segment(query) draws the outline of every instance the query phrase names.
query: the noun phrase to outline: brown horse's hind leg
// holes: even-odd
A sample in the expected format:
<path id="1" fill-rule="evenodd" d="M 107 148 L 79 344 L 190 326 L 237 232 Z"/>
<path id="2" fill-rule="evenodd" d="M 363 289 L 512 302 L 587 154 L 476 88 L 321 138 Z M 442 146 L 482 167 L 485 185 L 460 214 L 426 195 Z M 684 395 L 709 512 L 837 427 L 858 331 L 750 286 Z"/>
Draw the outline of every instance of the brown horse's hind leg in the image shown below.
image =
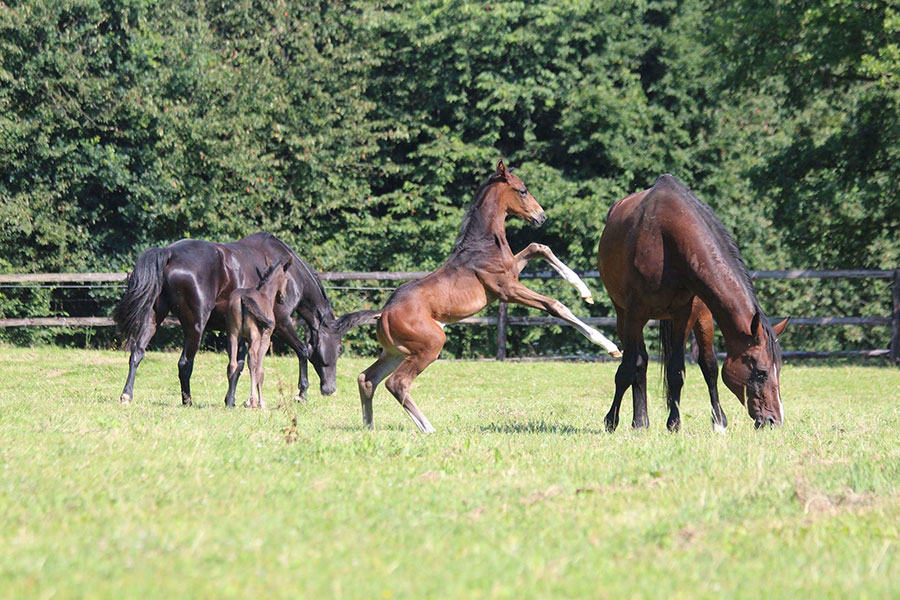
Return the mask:
<path id="1" fill-rule="evenodd" d="M 727 427 L 727 418 L 720 404 L 717 390 L 718 366 L 714 344 L 714 330 L 712 314 L 706 306 L 697 307 L 698 300 L 695 300 L 695 314 L 697 314 L 696 322 L 693 326 L 693 331 L 696 338 L 699 350 L 698 362 L 708 388 L 711 405 L 711 419 L 713 430 L 723 432 Z"/>
<path id="2" fill-rule="evenodd" d="M 646 408 L 646 380 L 647 358 L 646 350 L 643 338 L 643 325 L 645 321 L 635 320 L 627 315 L 624 310 L 615 305 L 617 313 L 617 328 L 619 337 L 624 349 L 622 361 L 617 370 L 615 378 L 616 388 L 613 401 L 605 419 L 605 424 L 607 431 L 612 432 L 618 427 L 621 403 L 627 389 L 633 386 L 633 405 L 634 409 L 632 427 L 637 429 L 649 427 L 649 421 Z"/>
<path id="3" fill-rule="evenodd" d="M 373 429 L 373 399 L 375 391 L 380 382 L 397 368 L 404 359 L 403 355 L 388 353 L 384 350 L 378 360 L 357 377 L 364 425 L 370 429 Z"/>
<path id="4" fill-rule="evenodd" d="M 667 428 L 674 433 L 680 429 L 680 396 L 684 381 L 684 348 L 687 326 L 690 316 L 690 304 L 685 308 L 679 308 L 672 313 L 671 336 L 668 349 L 663 351 L 666 356 L 665 373 L 669 414 L 667 420 Z"/>

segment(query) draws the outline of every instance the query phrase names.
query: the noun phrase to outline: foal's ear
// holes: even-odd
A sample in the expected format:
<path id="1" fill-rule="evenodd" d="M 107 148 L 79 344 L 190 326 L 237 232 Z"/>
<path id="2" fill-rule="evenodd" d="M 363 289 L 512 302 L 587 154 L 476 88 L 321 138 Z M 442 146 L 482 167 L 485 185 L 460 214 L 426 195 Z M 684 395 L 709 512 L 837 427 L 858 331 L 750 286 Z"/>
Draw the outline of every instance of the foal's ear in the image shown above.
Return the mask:
<path id="1" fill-rule="evenodd" d="M 496 172 L 496 176 L 506 181 L 507 177 L 507 170 L 504 163 L 502 159 L 500 159 L 497 164 Z"/>
<path id="2" fill-rule="evenodd" d="M 791 318 L 786 318 L 778 323 L 772 326 L 772 328 L 776 336 L 780 336 L 786 327 L 790 319 Z"/>

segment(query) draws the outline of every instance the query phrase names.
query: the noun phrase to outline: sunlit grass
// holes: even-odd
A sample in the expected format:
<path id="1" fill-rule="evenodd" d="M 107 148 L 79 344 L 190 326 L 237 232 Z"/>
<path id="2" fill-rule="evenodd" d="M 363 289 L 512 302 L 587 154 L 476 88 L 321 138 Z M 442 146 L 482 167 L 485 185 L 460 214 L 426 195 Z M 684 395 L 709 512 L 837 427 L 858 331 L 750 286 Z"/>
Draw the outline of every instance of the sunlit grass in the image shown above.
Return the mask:
<path id="1" fill-rule="evenodd" d="M 689 365 L 681 434 L 667 434 L 658 385 L 651 383 L 650 432 L 630 431 L 630 402 L 624 403 L 620 431 L 606 435 L 601 424 L 613 391 L 614 364 L 438 362 L 417 380 L 412 393 L 439 433 L 423 437 L 383 388 L 375 397 L 375 432 L 362 429 L 355 377 L 371 360 L 341 359 L 337 395 L 293 404 L 297 362 L 287 357 L 268 357 L 264 396 L 272 410 L 225 409 L 225 356 L 201 353 L 194 371 L 192 409 L 180 406 L 176 354 L 150 353 L 140 368 L 132 406 L 117 404 L 127 367 L 127 355 L 113 352 L 0 347 L 0 594 L 9 597 L 425 597 L 798 597 L 893 597 L 900 588 L 900 368 L 786 366 L 783 375 L 786 427 L 759 433 L 738 403 L 720 386 L 730 426 L 726 436 L 711 432 L 705 388 L 698 369 Z M 250 383 L 242 378 L 238 400 L 246 396 Z"/>

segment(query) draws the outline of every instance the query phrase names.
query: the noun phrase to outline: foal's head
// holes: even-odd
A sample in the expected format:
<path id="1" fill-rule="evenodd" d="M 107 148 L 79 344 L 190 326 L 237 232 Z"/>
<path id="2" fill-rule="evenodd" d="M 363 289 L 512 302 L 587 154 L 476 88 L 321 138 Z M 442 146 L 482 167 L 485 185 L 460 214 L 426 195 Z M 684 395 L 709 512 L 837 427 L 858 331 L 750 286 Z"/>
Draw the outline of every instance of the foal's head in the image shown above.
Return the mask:
<path id="1" fill-rule="evenodd" d="M 276 263 L 270 266 L 261 274 L 259 283 L 257 285 L 256 289 L 266 295 L 271 297 L 273 294 L 275 303 L 280 304 L 284 304 L 288 277 L 287 272 L 291 264 L 292 259 L 290 256 L 286 261 Z"/>
<path id="2" fill-rule="evenodd" d="M 500 201 L 505 203 L 507 214 L 521 217 L 535 227 L 539 227 L 546 219 L 544 211 L 527 189 L 521 179 L 506 168 L 502 160 L 500 160 L 491 181 L 501 184 L 498 192 Z"/>
<path id="3" fill-rule="evenodd" d="M 784 418 L 780 390 L 781 352 L 777 338 L 787 325 L 787 319 L 773 326 L 769 326 L 764 315 L 757 310 L 751 322 L 749 343 L 734 352 L 729 351 L 722 369 L 722 378 L 726 385 L 746 407 L 757 428 L 769 425 L 782 425 Z"/>

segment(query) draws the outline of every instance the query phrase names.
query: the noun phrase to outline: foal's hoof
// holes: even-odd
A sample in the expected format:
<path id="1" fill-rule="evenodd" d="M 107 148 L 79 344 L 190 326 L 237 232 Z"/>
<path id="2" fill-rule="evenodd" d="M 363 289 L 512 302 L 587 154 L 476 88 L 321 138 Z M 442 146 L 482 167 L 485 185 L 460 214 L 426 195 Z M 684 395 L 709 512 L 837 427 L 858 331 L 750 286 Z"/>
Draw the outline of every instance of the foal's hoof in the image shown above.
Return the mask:
<path id="1" fill-rule="evenodd" d="M 594 304 L 594 301 L 591 295 L 589 293 L 587 296 L 583 296 L 583 301 L 589 304 Z"/>
<path id="2" fill-rule="evenodd" d="M 620 350 L 616 349 L 616 350 L 609 352 L 609 355 L 614 358 L 620 358 L 622 357 L 622 353 Z"/>
<path id="3" fill-rule="evenodd" d="M 128 394 L 123 393 L 120 398 L 120 404 L 123 405 L 128 405 L 131 403 L 132 397 Z"/>

